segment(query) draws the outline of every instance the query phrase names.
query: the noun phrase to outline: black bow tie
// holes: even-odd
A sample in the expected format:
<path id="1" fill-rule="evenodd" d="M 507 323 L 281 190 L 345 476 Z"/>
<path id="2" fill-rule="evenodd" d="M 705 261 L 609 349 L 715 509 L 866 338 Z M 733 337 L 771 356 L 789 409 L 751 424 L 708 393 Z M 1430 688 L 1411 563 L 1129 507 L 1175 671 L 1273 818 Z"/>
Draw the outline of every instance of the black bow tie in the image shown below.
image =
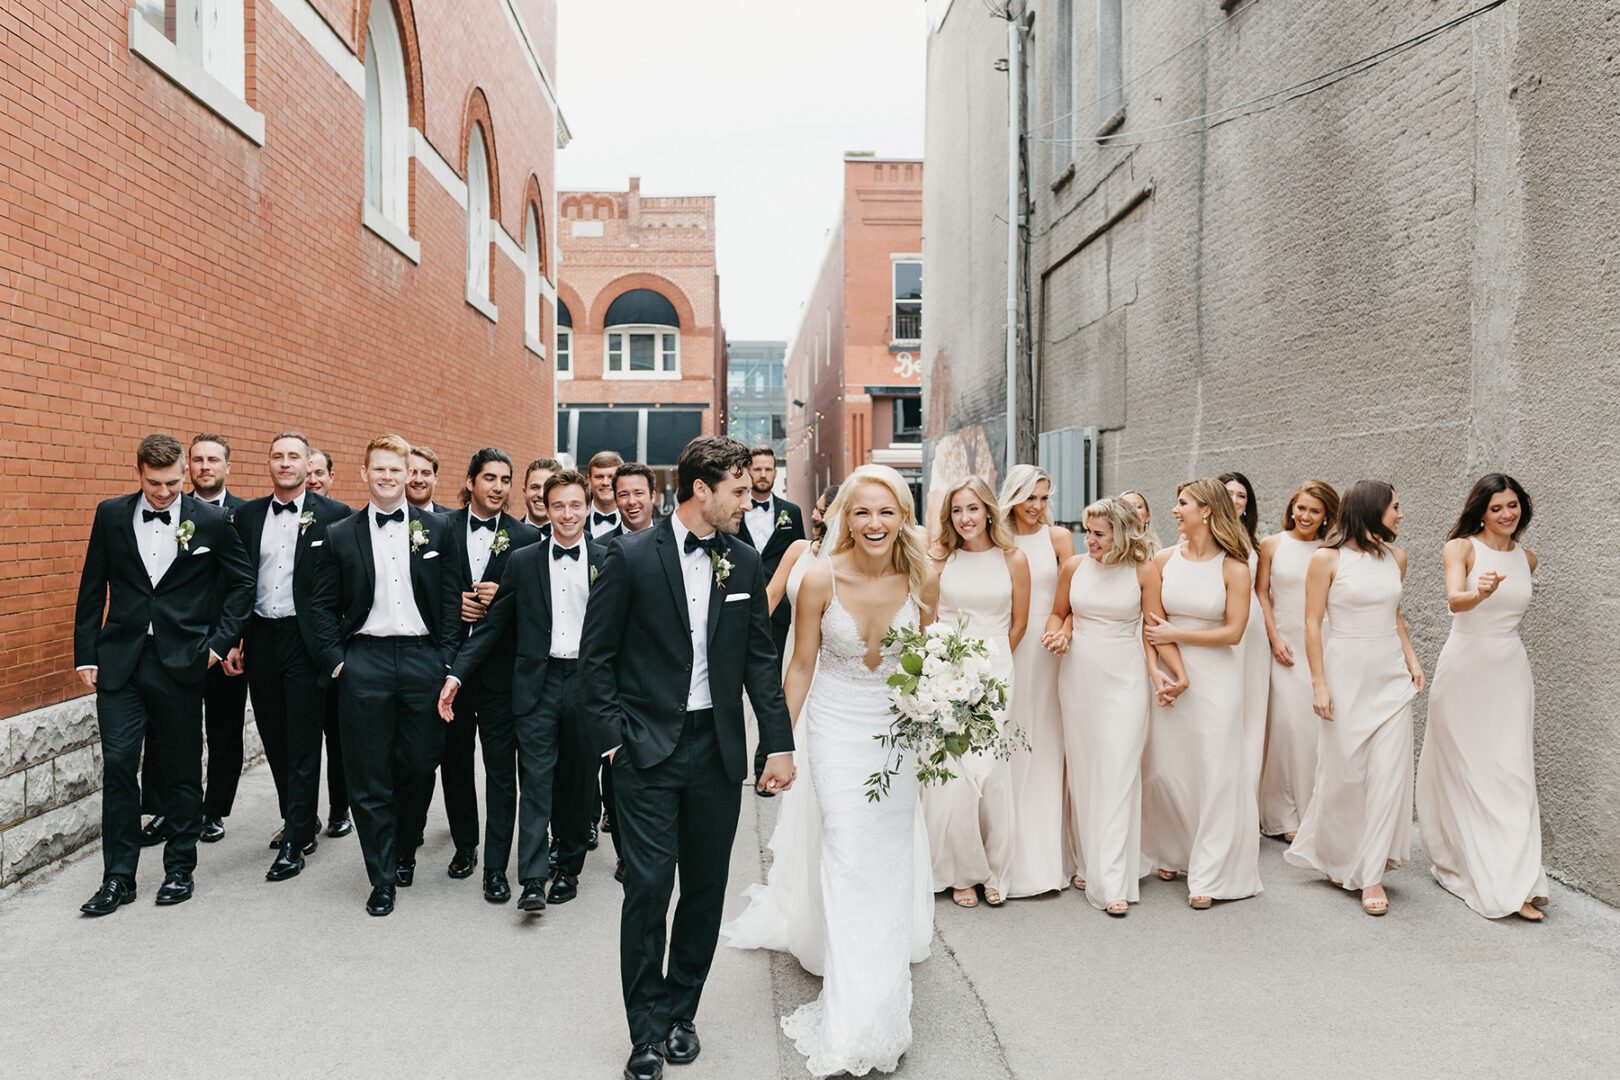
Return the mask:
<path id="1" fill-rule="evenodd" d="M 607 513 L 593 512 L 593 524 L 617 523 L 617 512 Z"/>
<path id="2" fill-rule="evenodd" d="M 169 510 L 156 511 L 143 509 L 143 523 L 148 523 L 154 520 L 159 520 L 166 525 L 171 523 L 171 514 Z"/>
<path id="3" fill-rule="evenodd" d="M 474 515 L 469 515 L 469 522 L 471 530 L 489 529 L 487 530 L 494 531 L 498 522 L 498 518 L 484 519 L 479 519 Z"/>
<path id="4" fill-rule="evenodd" d="M 553 545 L 552 552 L 552 556 L 554 560 L 560 560 L 564 558 L 579 559 L 582 545 L 578 544 L 567 548 Z"/>
<path id="5" fill-rule="evenodd" d="M 273 499 L 271 505 L 273 513 L 279 514 L 283 512 L 294 512 L 297 508 L 297 502 L 293 501 L 284 503 L 278 500 Z"/>
<path id="6" fill-rule="evenodd" d="M 755 499 L 751 501 L 754 509 L 763 510 L 769 510 L 771 506 L 771 500 L 769 499 L 762 501 Z"/>
<path id="7" fill-rule="evenodd" d="M 390 513 L 384 513 L 378 510 L 374 514 L 375 520 L 377 528 L 381 528 L 392 522 L 403 522 L 405 517 L 404 509 L 400 508 Z"/>
<path id="8" fill-rule="evenodd" d="M 685 539 L 683 547 L 685 553 L 691 553 L 700 549 L 708 551 L 711 555 L 723 553 L 723 543 L 717 531 L 706 538 L 699 538 L 695 533 L 688 533 Z"/>

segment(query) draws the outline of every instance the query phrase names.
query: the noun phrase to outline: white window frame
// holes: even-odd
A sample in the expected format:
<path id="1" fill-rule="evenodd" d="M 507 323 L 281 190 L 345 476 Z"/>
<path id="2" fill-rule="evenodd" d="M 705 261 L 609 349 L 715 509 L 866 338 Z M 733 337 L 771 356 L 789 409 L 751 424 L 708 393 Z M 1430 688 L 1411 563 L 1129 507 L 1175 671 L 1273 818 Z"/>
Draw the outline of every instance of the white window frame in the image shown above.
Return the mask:
<path id="1" fill-rule="evenodd" d="M 492 322 L 498 320 L 498 311 L 491 297 L 493 227 L 490 179 L 487 152 L 487 136 L 481 123 L 474 121 L 469 131 L 467 148 L 466 255 L 466 301 Z"/>
<path id="2" fill-rule="evenodd" d="M 608 327 L 604 330 L 603 351 L 603 378 L 608 379 L 647 380 L 677 380 L 681 378 L 681 352 L 680 327 L 651 324 L 627 324 Z M 621 367 L 615 369 L 612 343 L 614 336 L 646 335 L 654 335 L 657 339 L 655 344 L 661 368 L 651 371 L 630 371 L 625 365 L 629 363 L 628 351 L 621 346 L 619 357 Z M 662 339 L 663 335 L 674 335 L 673 370 L 666 370 L 661 365 L 668 360 Z"/>
<path id="3" fill-rule="evenodd" d="M 409 123 L 409 98 L 402 41 L 391 0 L 374 0 L 368 17 L 364 69 L 365 127 L 365 188 L 362 217 L 365 226 L 415 263 L 420 263 L 420 245 L 410 232 L 411 129 Z"/>
<path id="4" fill-rule="evenodd" d="M 891 345 L 920 348 L 921 338 L 902 338 L 898 337 L 899 321 L 899 307 L 900 303 L 917 304 L 919 324 L 923 313 L 923 301 L 907 298 L 903 299 L 898 296 L 897 271 L 901 264 L 915 264 L 921 274 L 923 263 L 921 255 L 914 253 L 905 254 L 891 254 Z"/>
<path id="5" fill-rule="evenodd" d="M 1103 136 L 1115 131 L 1123 124 L 1126 109 L 1124 63 L 1124 21 L 1123 0 L 1099 0 L 1097 7 L 1097 73 L 1098 135 Z"/>
<path id="6" fill-rule="evenodd" d="M 563 326 L 558 326 L 556 332 L 556 363 L 555 368 L 557 379 L 574 379 L 572 364 L 573 348 L 573 331 L 571 327 Z"/>
<path id="7" fill-rule="evenodd" d="M 545 349 L 540 340 L 541 320 L 541 285 L 540 232 L 538 216 L 533 205 L 528 204 L 525 211 L 523 259 L 524 283 L 525 345 L 536 355 L 544 359 Z"/>
<path id="8" fill-rule="evenodd" d="M 128 12 L 128 47 L 185 92 L 258 145 L 265 144 L 265 118 L 245 101 L 245 20 L 243 0 L 136 0 Z M 173 42 L 164 34 L 169 4 L 174 5 L 176 38 Z"/>

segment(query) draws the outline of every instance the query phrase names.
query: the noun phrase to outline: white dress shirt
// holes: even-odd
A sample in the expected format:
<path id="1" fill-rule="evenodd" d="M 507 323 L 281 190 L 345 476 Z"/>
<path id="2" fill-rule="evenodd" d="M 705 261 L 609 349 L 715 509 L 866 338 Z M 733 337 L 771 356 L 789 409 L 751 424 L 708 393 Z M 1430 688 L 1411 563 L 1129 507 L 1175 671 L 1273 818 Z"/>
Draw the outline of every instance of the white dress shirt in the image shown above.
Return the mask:
<path id="1" fill-rule="evenodd" d="M 598 522 L 596 516 L 600 512 L 593 502 L 588 511 L 589 516 L 588 520 L 590 537 L 594 539 L 619 527 L 620 523 L 619 511 L 615 508 L 609 515 L 612 520 Z"/>
<path id="2" fill-rule="evenodd" d="M 181 498 L 176 498 L 167 509 L 170 519 L 166 524 L 160 519 L 144 520 L 144 512 L 153 510 L 143 493 L 138 500 L 133 520 L 140 556 L 154 590 L 179 553 L 177 533 L 180 522 Z M 155 631 L 149 622 L 147 634 L 152 635 Z"/>
<path id="3" fill-rule="evenodd" d="M 499 515 L 496 516 L 496 527 L 475 529 L 471 526 L 474 520 L 488 520 L 477 517 L 469 508 L 466 526 L 468 563 L 472 581 L 477 582 L 481 580 L 488 565 L 495 536 L 499 529 Z"/>
<path id="4" fill-rule="evenodd" d="M 282 501 L 274 494 L 266 511 L 261 536 L 255 591 L 254 614 L 271 619 L 287 618 L 296 614 L 293 590 L 293 577 L 296 549 L 300 534 L 299 519 L 303 512 L 304 493 L 300 492 L 293 502 L 293 510 L 277 512 L 275 506 Z"/>
<path id="5" fill-rule="evenodd" d="M 581 549 L 577 558 L 556 558 L 554 552 L 559 546 L 554 538 L 549 542 L 545 558 L 550 559 L 550 596 L 552 617 L 551 658 L 577 660 L 590 585 L 585 541 L 582 536 L 575 546 Z"/>
<path id="6" fill-rule="evenodd" d="M 777 512 L 774 496 L 769 497 L 766 507 L 758 508 L 753 505 L 753 495 L 750 491 L 750 504 L 744 515 L 744 526 L 747 530 L 756 550 L 763 551 L 775 530 L 775 519 Z"/>
<path id="7" fill-rule="evenodd" d="M 381 511 L 369 502 L 364 512 L 371 537 L 375 584 L 373 600 L 367 619 L 356 632 L 362 635 L 382 637 L 428 636 L 429 631 L 415 600 L 411 572 L 410 542 L 408 532 L 410 518 L 408 505 L 401 504 L 407 515 L 403 521 L 391 522 L 379 529 L 375 515 Z"/>
<path id="8" fill-rule="evenodd" d="M 712 708 L 712 697 L 709 685 L 709 666 L 707 656 L 708 610 L 715 571 L 710 554 L 702 548 L 688 553 L 685 549 L 686 538 L 691 532 L 676 515 L 670 515 L 682 571 L 690 625 L 693 662 L 686 708 L 688 712 Z"/>

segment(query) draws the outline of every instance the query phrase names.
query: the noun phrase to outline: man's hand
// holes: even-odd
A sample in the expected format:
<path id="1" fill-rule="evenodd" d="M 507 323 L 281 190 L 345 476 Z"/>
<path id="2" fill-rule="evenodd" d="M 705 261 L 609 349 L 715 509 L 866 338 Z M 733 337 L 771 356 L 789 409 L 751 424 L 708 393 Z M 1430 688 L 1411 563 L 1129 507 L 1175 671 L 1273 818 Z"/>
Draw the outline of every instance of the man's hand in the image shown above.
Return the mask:
<path id="1" fill-rule="evenodd" d="M 767 758 L 764 769 L 756 786 L 756 790 L 774 793 L 784 792 L 790 789 L 796 776 L 792 755 L 788 752 Z"/>
<path id="2" fill-rule="evenodd" d="M 461 592 L 461 618 L 464 623 L 475 623 L 481 620 L 486 613 L 486 607 L 480 599 L 477 591 Z"/>
<path id="3" fill-rule="evenodd" d="M 240 676 L 243 672 L 243 647 L 240 643 L 230 650 L 222 663 L 222 668 L 227 676 Z"/>
<path id="4" fill-rule="evenodd" d="M 494 599 L 499 587 L 497 582 L 481 581 L 474 585 L 474 590 L 480 603 L 487 607 Z"/>
<path id="5" fill-rule="evenodd" d="M 94 667 L 86 667 L 88 668 L 78 669 L 77 673 L 83 683 L 89 688 L 95 690 L 97 683 L 97 677 L 98 669 Z"/>
<path id="6" fill-rule="evenodd" d="M 438 712 L 442 720 L 446 723 L 451 723 L 454 719 L 453 703 L 459 690 L 460 682 L 455 678 L 447 676 L 438 699 Z"/>

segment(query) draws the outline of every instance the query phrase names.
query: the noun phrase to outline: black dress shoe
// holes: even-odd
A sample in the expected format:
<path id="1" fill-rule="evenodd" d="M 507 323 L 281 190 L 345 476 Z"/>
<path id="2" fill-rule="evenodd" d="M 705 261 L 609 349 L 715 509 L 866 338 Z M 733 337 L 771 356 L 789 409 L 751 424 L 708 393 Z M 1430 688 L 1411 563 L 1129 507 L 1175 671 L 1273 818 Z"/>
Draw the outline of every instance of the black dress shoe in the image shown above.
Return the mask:
<path id="1" fill-rule="evenodd" d="M 347 816 L 333 816 L 327 828 L 326 835 L 332 838 L 338 838 L 348 835 L 353 829 L 352 820 Z"/>
<path id="2" fill-rule="evenodd" d="M 570 901 L 577 896 L 577 876 L 560 872 L 552 881 L 547 898 L 549 904 L 562 904 Z"/>
<path id="3" fill-rule="evenodd" d="M 612 814 L 604 809 L 599 830 L 603 833 L 613 833 L 615 830 L 615 824 Z"/>
<path id="4" fill-rule="evenodd" d="M 477 856 L 475 847 L 465 849 L 457 849 L 447 869 L 448 876 L 453 879 L 464 879 L 471 876 L 477 864 Z"/>
<path id="5" fill-rule="evenodd" d="M 493 904 L 503 904 L 509 902 L 512 894 L 508 880 L 505 874 L 499 871 L 487 871 L 484 877 L 483 893 L 485 900 Z"/>
<path id="6" fill-rule="evenodd" d="M 661 1080 L 663 1073 L 664 1057 L 661 1047 L 657 1044 L 636 1045 L 626 1064 L 623 1074 L 624 1080 Z"/>
<path id="7" fill-rule="evenodd" d="M 546 905 L 545 882 L 537 878 L 523 882 L 523 890 L 517 905 L 520 910 L 536 913 L 543 912 Z"/>
<path id="8" fill-rule="evenodd" d="M 273 882 L 285 880 L 299 875 L 305 865 L 305 858 L 299 853 L 294 851 L 291 843 L 284 843 L 266 874 L 266 880 Z"/>
<path id="9" fill-rule="evenodd" d="M 396 883 L 398 887 L 410 887 L 414 881 L 415 860 L 401 861 L 396 864 Z"/>
<path id="10" fill-rule="evenodd" d="M 301 848 L 301 854 L 305 856 L 311 855 L 318 849 L 318 840 L 312 835 L 310 840 Z"/>
<path id="11" fill-rule="evenodd" d="M 693 1022 L 676 1020 L 672 1022 L 663 1045 L 664 1054 L 669 1063 L 680 1065 L 687 1064 L 695 1060 L 699 1055 L 701 1047 Z"/>
<path id="12" fill-rule="evenodd" d="M 169 822 L 166 816 L 160 814 L 153 817 L 141 831 L 139 837 L 139 843 L 141 847 L 150 847 L 165 843 L 170 834 Z"/>
<path id="13" fill-rule="evenodd" d="M 272 849 L 278 849 L 282 846 L 283 840 L 283 830 L 279 828 L 270 841 L 268 846 Z"/>
<path id="14" fill-rule="evenodd" d="M 96 894 L 79 909 L 87 916 L 102 916 L 116 911 L 119 907 L 136 899 L 136 891 L 134 883 L 121 878 L 112 877 L 105 880 Z"/>
<path id="15" fill-rule="evenodd" d="M 395 903 L 395 887 L 390 885 L 380 885 L 373 888 L 365 906 L 366 914 L 377 917 L 386 916 L 393 912 Z"/>
<path id="16" fill-rule="evenodd" d="M 205 818 L 199 837 L 199 841 L 207 843 L 213 843 L 225 838 L 225 829 L 221 819 L 213 817 Z"/>
<path id="17" fill-rule="evenodd" d="M 191 873 L 182 871 L 171 871 L 167 875 L 156 896 L 156 906 L 170 906 L 182 903 L 191 899 L 194 893 L 194 882 Z"/>
<path id="18" fill-rule="evenodd" d="M 597 850 L 600 842 L 598 826 L 594 821 L 589 827 L 586 845 L 588 850 L 592 851 Z"/>
<path id="19" fill-rule="evenodd" d="M 620 859 L 617 861 L 613 876 L 616 881 L 622 884 L 624 882 L 625 870 L 624 860 Z"/>

